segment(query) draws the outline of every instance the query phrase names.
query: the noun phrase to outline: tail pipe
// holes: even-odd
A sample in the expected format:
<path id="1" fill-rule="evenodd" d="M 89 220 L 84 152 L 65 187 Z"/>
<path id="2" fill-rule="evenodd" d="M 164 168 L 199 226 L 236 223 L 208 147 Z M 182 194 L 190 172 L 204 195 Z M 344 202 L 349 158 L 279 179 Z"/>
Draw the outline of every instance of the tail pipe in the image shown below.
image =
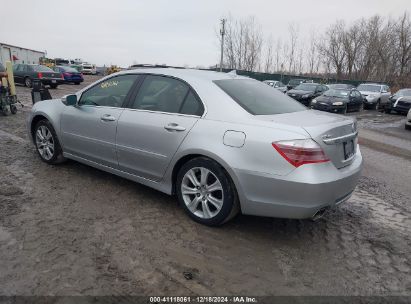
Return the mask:
<path id="1" fill-rule="evenodd" d="M 324 207 L 320 209 L 311 217 L 312 222 L 313 221 L 316 221 L 322 218 L 329 209 L 329 207 Z"/>

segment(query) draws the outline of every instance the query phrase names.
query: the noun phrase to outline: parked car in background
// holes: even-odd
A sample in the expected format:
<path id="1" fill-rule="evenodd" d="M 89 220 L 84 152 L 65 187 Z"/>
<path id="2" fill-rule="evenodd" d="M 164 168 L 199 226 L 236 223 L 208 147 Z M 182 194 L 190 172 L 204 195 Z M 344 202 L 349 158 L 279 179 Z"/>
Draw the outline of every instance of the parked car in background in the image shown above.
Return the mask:
<path id="1" fill-rule="evenodd" d="M 411 130 L 411 108 L 408 112 L 407 117 L 407 119 L 405 123 L 405 129 Z"/>
<path id="2" fill-rule="evenodd" d="M 312 99 L 319 96 L 323 93 L 328 90 L 328 86 L 316 83 L 301 83 L 301 84 L 287 92 L 287 95 L 307 106 L 309 106 L 311 102 Z"/>
<path id="3" fill-rule="evenodd" d="M 363 98 L 359 91 L 355 89 L 330 89 L 325 92 L 320 96 L 316 98 L 311 101 L 311 108 L 318 110 L 330 112 L 346 114 L 349 111 L 361 111 L 363 107 Z"/>
<path id="4" fill-rule="evenodd" d="M 353 193 L 360 175 L 363 161 L 358 144 L 356 122 L 351 118 L 310 110 L 283 94 L 254 79 L 222 73 L 196 70 L 163 68 L 127 70 L 105 77 L 75 94 L 66 96 L 61 99 L 40 101 L 34 104 L 28 119 L 29 132 L 40 158 L 48 164 L 55 164 L 69 158 L 135 181 L 171 195 L 175 193 L 181 206 L 192 219 L 205 225 L 221 225 L 240 212 L 252 215 L 293 218 L 319 218 L 327 209 L 335 207 L 348 200 Z"/>
<path id="5" fill-rule="evenodd" d="M 87 63 L 83 63 L 81 64 L 82 68 L 81 72 L 84 74 L 95 75 L 97 74 L 97 70 L 95 65 Z"/>
<path id="6" fill-rule="evenodd" d="M 394 95 L 390 96 L 389 101 L 386 106 L 385 108 L 385 112 L 390 114 L 392 110 L 393 111 L 403 114 L 407 114 L 409 111 L 411 107 L 411 88 L 406 88 L 408 89 L 402 89 L 396 92 Z"/>
<path id="7" fill-rule="evenodd" d="M 65 83 L 73 83 L 77 85 L 84 81 L 82 74 L 79 72 L 74 68 L 66 66 L 55 66 L 53 69 L 53 70 L 62 74 L 64 78 Z"/>
<path id="8" fill-rule="evenodd" d="M 347 90 L 355 88 L 355 86 L 350 84 L 327 84 L 327 87 L 330 89 L 343 89 Z"/>
<path id="9" fill-rule="evenodd" d="M 43 85 L 49 85 L 53 89 L 57 88 L 59 84 L 64 83 L 64 79 L 61 73 L 54 71 L 50 68 L 43 65 L 29 64 L 14 64 L 13 67 L 14 81 L 18 84 L 22 84 L 27 87 L 31 88 L 34 80 L 41 80 Z"/>
<path id="10" fill-rule="evenodd" d="M 264 80 L 263 82 L 278 90 L 283 93 L 285 93 L 287 91 L 287 87 L 280 81 L 270 80 Z"/>
<path id="11" fill-rule="evenodd" d="M 364 98 L 364 108 L 372 108 L 377 110 L 381 110 L 385 108 L 389 101 L 388 100 L 391 94 L 388 86 L 384 84 L 363 83 L 365 84 L 360 84 L 357 88 L 360 92 Z"/>
<path id="12" fill-rule="evenodd" d="M 287 85 L 287 90 L 290 90 L 296 87 L 300 84 L 306 82 L 306 80 L 304 79 L 290 79 Z"/>

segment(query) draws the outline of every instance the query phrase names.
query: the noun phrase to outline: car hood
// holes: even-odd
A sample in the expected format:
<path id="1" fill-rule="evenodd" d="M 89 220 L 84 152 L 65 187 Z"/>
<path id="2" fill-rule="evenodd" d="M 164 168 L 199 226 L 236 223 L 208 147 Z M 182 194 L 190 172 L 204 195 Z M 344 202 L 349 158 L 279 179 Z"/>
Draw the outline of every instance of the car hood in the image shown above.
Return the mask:
<path id="1" fill-rule="evenodd" d="M 298 90 L 293 89 L 289 91 L 286 93 L 291 94 L 296 94 L 300 95 L 313 94 L 313 92 L 312 91 L 308 91 Z"/>
<path id="2" fill-rule="evenodd" d="M 347 102 L 347 100 L 343 98 L 331 96 L 324 96 L 324 95 L 316 98 L 317 102 L 328 103 L 332 104 L 331 103 L 339 101 L 342 102 Z"/>
<path id="3" fill-rule="evenodd" d="M 402 101 L 407 102 L 411 102 L 411 96 L 395 97 L 394 96 L 390 98 L 392 99 L 390 100 L 395 101 L 399 100 Z"/>

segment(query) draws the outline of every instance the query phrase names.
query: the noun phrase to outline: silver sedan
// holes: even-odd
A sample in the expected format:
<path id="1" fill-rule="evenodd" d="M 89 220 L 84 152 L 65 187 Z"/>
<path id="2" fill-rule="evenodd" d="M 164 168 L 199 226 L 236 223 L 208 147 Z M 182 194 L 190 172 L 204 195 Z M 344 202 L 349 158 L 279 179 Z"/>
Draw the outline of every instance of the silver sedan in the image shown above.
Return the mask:
<path id="1" fill-rule="evenodd" d="M 283 94 L 258 81 L 240 76 L 214 72 L 183 69 L 142 69 L 124 71 L 103 78 L 73 95 L 66 96 L 61 99 L 42 101 L 34 105 L 28 119 L 28 128 L 39 155 L 45 163 L 55 164 L 71 159 L 146 185 L 171 195 L 175 193 L 181 205 L 192 219 L 205 225 L 220 225 L 235 216 L 238 212 L 251 215 L 292 218 L 316 218 L 349 198 L 357 183 L 362 166 L 362 158 L 357 141 L 356 122 L 348 117 L 311 110 Z"/>

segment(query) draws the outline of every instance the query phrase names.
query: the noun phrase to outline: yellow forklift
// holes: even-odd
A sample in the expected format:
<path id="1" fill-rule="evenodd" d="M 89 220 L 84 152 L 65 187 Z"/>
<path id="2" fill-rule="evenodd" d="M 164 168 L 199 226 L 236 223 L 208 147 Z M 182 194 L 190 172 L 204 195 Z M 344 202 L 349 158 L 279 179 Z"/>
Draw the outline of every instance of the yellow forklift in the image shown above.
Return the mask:
<path id="1" fill-rule="evenodd" d="M 8 61 L 6 63 L 6 69 L 7 77 L 1 77 L 0 94 L 0 112 L 5 116 L 9 115 L 10 113 L 15 114 L 17 113 L 17 108 L 16 104 L 19 103 L 23 108 L 23 105 L 19 102 L 17 98 L 12 66 L 12 62 Z"/>

